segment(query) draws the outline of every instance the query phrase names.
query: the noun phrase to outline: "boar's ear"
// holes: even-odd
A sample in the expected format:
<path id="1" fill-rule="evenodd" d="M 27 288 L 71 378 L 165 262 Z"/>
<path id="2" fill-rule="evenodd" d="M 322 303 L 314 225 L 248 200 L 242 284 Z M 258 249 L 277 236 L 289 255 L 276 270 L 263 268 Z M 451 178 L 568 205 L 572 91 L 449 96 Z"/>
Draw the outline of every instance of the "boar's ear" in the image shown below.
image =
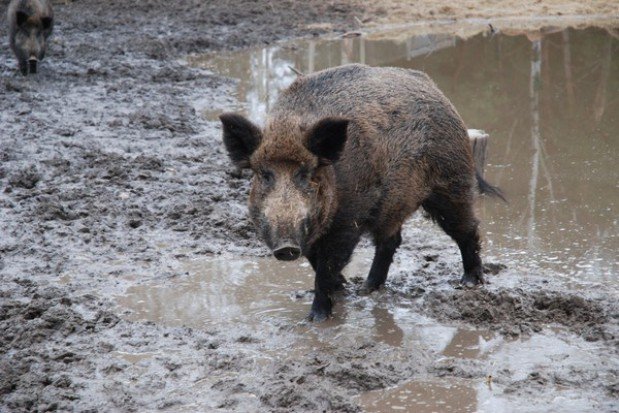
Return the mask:
<path id="1" fill-rule="evenodd" d="M 314 154 L 320 158 L 321 162 L 331 163 L 338 160 L 345 145 L 347 138 L 347 129 L 350 121 L 348 119 L 336 117 L 327 117 L 317 122 L 310 130 L 306 147 Z"/>
<path id="2" fill-rule="evenodd" d="M 252 154 L 259 145 L 262 138 L 262 135 L 258 127 L 244 117 L 234 113 L 224 113 L 219 116 L 223 126 L 223 140 L 229 156 L 233 163 L 240 168 L 249 168 L 250 164 L 249 160 Z"/>
<path id="3" fill-rule="evenodd" d="M 22 11 L 17 11 L 16 14 L 16 23 L 18 27 L 22 27 L 25 24 L 29 17 L 28 14 Z"/>

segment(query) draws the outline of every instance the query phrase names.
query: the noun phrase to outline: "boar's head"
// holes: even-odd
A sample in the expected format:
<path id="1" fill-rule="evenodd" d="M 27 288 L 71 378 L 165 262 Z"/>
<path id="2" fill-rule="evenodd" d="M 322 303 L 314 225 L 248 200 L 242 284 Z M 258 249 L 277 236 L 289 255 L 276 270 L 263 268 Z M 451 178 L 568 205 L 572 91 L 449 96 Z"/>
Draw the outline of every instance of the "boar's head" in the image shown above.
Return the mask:
<path id="1" fill-rule="evenodd" d="M 237 167 L 251 169 L 254 173 L 250 195 L 249 206 L 250 215 L 261 237 L 272 250 L 275 257 L 281 260 L 295 260 L 302 253 L 307 254 L 312 244 L 329 226 L 337 205 L 337 193 L 333 163 L 338 160 L 345 146 L 349 120 L 336 117 L 327 117 L 307 124 L 297 116 L 285 116 L 270 120 L 263 131 L 239 114 L 224 114 L 220 116 L 223 126 L 223 139 L 230 158 Z"/>

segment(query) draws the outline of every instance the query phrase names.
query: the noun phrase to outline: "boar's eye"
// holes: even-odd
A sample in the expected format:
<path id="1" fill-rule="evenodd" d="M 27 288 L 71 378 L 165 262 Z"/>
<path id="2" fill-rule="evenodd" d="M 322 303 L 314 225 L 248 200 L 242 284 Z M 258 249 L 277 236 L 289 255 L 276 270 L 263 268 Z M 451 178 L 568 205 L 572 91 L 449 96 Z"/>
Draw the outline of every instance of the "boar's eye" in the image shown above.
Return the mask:
<path id="1" fill-rule="evenodd" d="M 262 181 L 264 185 L 270 186 L 274 184 L 275 179 L 274 175 L 272 171 L 265 170 L 261 170 L 259 173 L 261 181 Z"/>
<path id="2" fill-rule="evenodd" d="M 296 172 L 294 177 L 296 182 L 302 187 L 306 187 L 309 185 L 312 175 L 310 171 L 306 168 L 302 168 Z"/>

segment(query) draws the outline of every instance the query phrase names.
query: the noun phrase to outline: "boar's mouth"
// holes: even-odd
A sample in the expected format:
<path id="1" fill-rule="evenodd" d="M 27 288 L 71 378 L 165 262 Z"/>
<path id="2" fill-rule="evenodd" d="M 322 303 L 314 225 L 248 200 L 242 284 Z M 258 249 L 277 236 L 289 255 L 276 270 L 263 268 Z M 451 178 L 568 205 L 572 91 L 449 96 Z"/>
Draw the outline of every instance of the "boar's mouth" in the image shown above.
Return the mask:
<path id="1" fill-rule="evenodd" d="M 286 261 L 291 261 L 295 260 L 299 257 L 301 253 L 301 249 L 297 246 L 290 243 L 284 243 L 273 249 L 273 253 L 275 257 L 279 260 Z"/>

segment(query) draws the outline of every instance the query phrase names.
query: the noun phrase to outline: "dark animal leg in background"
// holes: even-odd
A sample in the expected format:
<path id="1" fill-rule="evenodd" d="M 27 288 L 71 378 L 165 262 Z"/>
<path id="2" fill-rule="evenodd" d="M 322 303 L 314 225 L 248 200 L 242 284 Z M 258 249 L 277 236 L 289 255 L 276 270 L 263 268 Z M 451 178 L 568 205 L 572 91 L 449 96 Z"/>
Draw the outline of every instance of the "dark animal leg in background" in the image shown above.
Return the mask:
<path id="1" fill-rule="evenodd" d="M 373 261 L 368 277 L 364 284 L 362 292 L 369 293 L 381 287 L 384 283 L 387 277 L 390 266 L 393 260 L 393 257 L 402 240 L 401 235 L 401 229 L 396 234 L 386 239 L 376 241 L 375 255 Z"/>
<path id="2" fill-rule="evenodd" d="M 27 76 L 29 72 L 29 65 L 27 60 L 19 60 L 18 63 L 19 70 L 20 72 L 23 76 Z"/>
<path id="3" fill-rule="evenodd" d="M 469 288 L 484 282 L 483 277 L 482 264 L 480 256 L 481 244 L 478 229 L 478 221 L 474 214 L 473 208 L 472 204 L 451 199 L 446 195 L 434 193 L 422 203 L 423 207 L 448 235 L 454 239 L 460 248 L 463 262 L 464 274 L 461 279 L 461 283 Z"/>
<path id="4" fill-rule="evenodd" d="M 39 63 L 35 60 L 29 60 L 28 62 L 30 75 L 31 74 L 36 74 L 37 72 L 37 63 Z"/>
<path id="5" fill-rule="evenodd" d="M 359 239 L 359 234 L 351 231 L 343 231 L 339 233 L 332 233 L 324 237 L 319 241 L 312 258 L 310 258 L 310 262 L 316 270 L 315 283 L 315 295 L 311 310 L 309 317 L 310 321 L 322 321 L 328 318 L 331 314 L 333 305 L 331 295 L 342 288 L 342 279 L 341 272 L 351 258 L 354 249 Z"/>

